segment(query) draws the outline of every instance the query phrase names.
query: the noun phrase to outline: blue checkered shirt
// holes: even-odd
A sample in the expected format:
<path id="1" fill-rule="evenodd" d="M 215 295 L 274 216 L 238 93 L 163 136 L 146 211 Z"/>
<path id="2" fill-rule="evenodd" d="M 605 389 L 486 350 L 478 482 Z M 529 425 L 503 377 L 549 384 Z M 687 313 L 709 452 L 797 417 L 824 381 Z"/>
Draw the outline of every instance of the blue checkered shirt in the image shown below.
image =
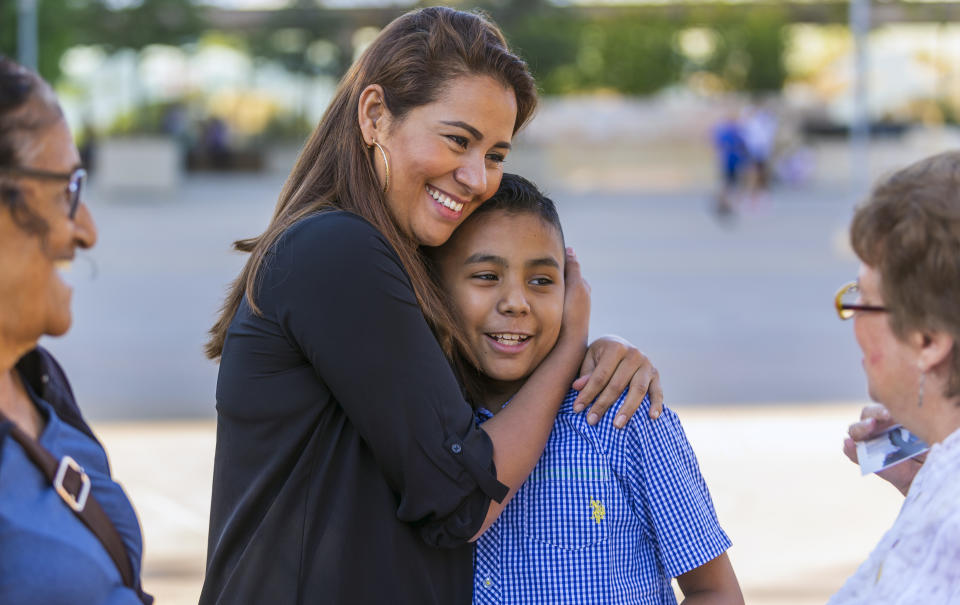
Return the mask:
<path id="1" fill-rule="evenodd" d="M 496 522 L 476 542 L 473 604 L 547 604 L 551 605 L 620 604 L 676 604 L 671 579 L 716 558 L 732 545 L 719 525 L 709 492 L 699 470 L 697 461 L 675 413 L 665 408 L 659 419 L 651 422 L 644 412 L 649 400 L 623 430 L 613 428 L 613 408 L 596 427 L 588 425 L 584 413 L 575 414 L 571 407 L 578 392 L 571 390 L 562 404 L 544 452 L 526 483 L 522 486 Z M 487 409 L 476 412 L 479 423 L 493 416 Z M 626 391 L 614 407 L 622 405 Z"/>

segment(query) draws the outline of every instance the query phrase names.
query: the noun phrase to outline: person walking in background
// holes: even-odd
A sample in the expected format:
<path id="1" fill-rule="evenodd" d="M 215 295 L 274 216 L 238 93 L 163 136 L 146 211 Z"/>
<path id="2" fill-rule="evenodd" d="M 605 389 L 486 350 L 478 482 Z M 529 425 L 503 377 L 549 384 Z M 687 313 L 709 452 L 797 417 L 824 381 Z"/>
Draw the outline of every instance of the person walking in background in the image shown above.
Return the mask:
<path id="1" fill-rule="evenodd" d="M 924 461 L 908 460 L 880 473 L 906 496 L 899 516 L 864 563 L 830 601 L 830 605 L 906 604 L 945 605 L 960 602 L 960 315 L 957 304 L 960 299 L 960 152 L 948 152 L 922 160 L 881 181 L 854 215 L 850 238 L 861 263 L 858 281 L 842 288 L 835 300 L 841 319 L 854 319 L 854 333 L 864 356 L 863 363 L 871 399 L 884 405 L 865 410 L 863 421 L 852 426 L 843 451 L 856 462 L 855 440 L 866 439 L 897 422 L 932 446 Z"/>
<path id="2" fill-rule="evenodd" d="M 62 368 L 37 342 L 43 335 L 58 336 L 67 332 L 72 324 L 70 289 L 58 272 L 73 259 L 76 250 L 93 247 L 98 237 L 89 209 L 81 200 L 85 171 L 56 98 L 48 85 L 32 72 L 0 56 L 0 600 L 4 605 L 69 604 L 149 605 L 153 600 L 141 587 L 142 536 L 136 515 L 121 487 L 112 478 L 104 450 L 84 420 Z"/>
<path id="3" fill-rule="evenodd" d="M 716 152 L 721 180 L 721 187 L 716 199 L 715 211 L 719 218 L 727 218 L 735 211 L 737 204 L 737 196 L 741 184 L 743 168 L 748 159 L 741 126 L 736 113 L 731 111 L 715 127 L 713 131 L 713 144 Z"/>
<path id="4" fill-rule="evenodd" d="M 283 190 L 272 221 L 263 236 L 236 243 L 252 255 L 230 291 L 206 351 L 221 363 L 216 393 L 218 420 L 207 568 L 200 604 L 405 603 L 449 605 L 471 601 L 473 539 L 491 524 L 537 462 L 568 384 L 584 359 L 590 301 L 575 258 L 569 260 L 560 340 L 501 418 L 478 428 L 446 356 L 465 337 L 447 302 L 428 277 L 420 247 L 442 245 L 465 218 L 496 191 L 514 134 L 531 116 L 537 100 L 533 78 L 493 24 L 480 15 L 435 6 L 407 13 L 386 26 L 344 77 L 327 112 L 305 146 Z M 642 372 L 628 417 L 637 409 L 654 373 L 636 352 L 601 344 L 597 369 L 587 381 L 580 409 L 602 393 L 589 412 L 593 425 L 638 371 Z"/>
<path id="5" fill-rule="evenodd" d="M 755 207 L 766 202 L 772 174 L 772 160 L 778 128 L 778 120 L 772 111 L 758 104 L 746 108 L 740 120 L 744 145 L 746 151 L 748 168 L 747 172 L 748 194 L 751 206 Z"/>
<path id="6" fill-rule="evenodd" d="M 676 604 L 671 578 L 676 577 L 687 604 L 743 605 L 743 597 L 726 551 L 732 543 L 719 525 L 707 487 L 677 415 L 667 408 L 656 422 L 642 415 L 631 420 L 621 432 L 608 419 L 593 427 L 572 410 L 577 390 L 567 392 L 542 456 L 528 479 L 491 528 L 477 542 L 474 576 L 474 605 L 529 603 L 572 604 Z M 430 251 L 436 274 L 466 329 L 469 348 L 457 356 L 481 425 L 508 409 L 512 399 L 556 343 L 561 327 L 564 291 L 564 236 L 554 203 L 523 177 L 505 174 L 498 192 L 466 220 L 446 244 Z"/>

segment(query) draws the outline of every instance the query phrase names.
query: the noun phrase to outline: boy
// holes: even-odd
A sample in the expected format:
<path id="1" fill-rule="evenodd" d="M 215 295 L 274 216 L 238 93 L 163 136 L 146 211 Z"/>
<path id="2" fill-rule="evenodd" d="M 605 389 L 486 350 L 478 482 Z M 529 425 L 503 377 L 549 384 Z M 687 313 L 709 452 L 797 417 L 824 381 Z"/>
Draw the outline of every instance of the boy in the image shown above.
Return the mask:
<path id="1" fill-rule="evenodd" d="M 743 604 L 740 589 L 726 553 L 731 543 L 718 524 L 710 496 L 676 415 L 667 408 L 656 422 L 638 413 L 623 430 L 615 429 L 608 419 L 590 427 L 583 415 L 572 412 L 576 391 L 571 390 L 561 407 L 546 448 L 535 469 L 496 522 L 476 542 L 474 604 L 587 603 L 675 604 L 671 580 L 675 576 L 687 603 Z M 460 367 L 474 400 L 479 422 L 489 418 L 504 406 L 551 349 L 559 336 L 564 300 L 564 239 L 555 206 L 531 184 L 516 175 L 504 175 L 500 190 L 459 227 L 450 240 L 432 254 L 438 279 L 460 316 L 477 369 Z"/>

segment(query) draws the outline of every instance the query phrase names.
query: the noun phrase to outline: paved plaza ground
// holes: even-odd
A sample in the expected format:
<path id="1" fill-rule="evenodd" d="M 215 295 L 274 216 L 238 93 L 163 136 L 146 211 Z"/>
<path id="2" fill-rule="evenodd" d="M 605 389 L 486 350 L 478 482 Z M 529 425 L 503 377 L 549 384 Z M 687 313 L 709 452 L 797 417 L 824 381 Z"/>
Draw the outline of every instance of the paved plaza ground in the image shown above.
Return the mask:
<path id="1" fill-rule="evenodd" d="M 866 556 L 895 518 L 902 496 L 876 477 L 860 477 L 858 469 L 843 458 L 840 447 L 846 424 L 858 414 L 859 406 L 850 404 L 730 407 L 678 406 L 678 410 L 712 493 L 720 521 L 735 544 L 729 552 L 749 605 L 822 605 Z M 202 582 L 215 434 L 212 421 L 104 423 L 95 426 L 110 454 L 115 476 L 124 484 L 137 509 L 145 535 L 144 584 L 158 598 L 158 605 L 195 605 Z"/>

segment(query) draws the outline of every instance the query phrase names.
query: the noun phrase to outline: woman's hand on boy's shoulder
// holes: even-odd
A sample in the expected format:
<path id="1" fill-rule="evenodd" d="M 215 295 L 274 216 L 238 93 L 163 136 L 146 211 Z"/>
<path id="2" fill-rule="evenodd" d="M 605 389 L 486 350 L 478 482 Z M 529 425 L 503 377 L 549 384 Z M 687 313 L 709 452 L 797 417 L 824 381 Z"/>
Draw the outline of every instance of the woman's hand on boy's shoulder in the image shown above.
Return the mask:
<path id="1" fill-rule="evenodd" d="M 571 386 L 580 392 L 572 407 L 578 412 L 588 408 L 588 423 L 594 426 L 618 399 L 625 389 L 630 388 L 614 422 L 616 428 L 623 428 L 641 406 L 645 397 L 649 392 L 651 404 L 647 413 L 652 420 L 658 418 L 663 408 L 663 395 L 658 372 L 647 356 L 625 339 L 608 335 L 597 339 L 590 345 L 580 370 L 580 376 Z"/>

